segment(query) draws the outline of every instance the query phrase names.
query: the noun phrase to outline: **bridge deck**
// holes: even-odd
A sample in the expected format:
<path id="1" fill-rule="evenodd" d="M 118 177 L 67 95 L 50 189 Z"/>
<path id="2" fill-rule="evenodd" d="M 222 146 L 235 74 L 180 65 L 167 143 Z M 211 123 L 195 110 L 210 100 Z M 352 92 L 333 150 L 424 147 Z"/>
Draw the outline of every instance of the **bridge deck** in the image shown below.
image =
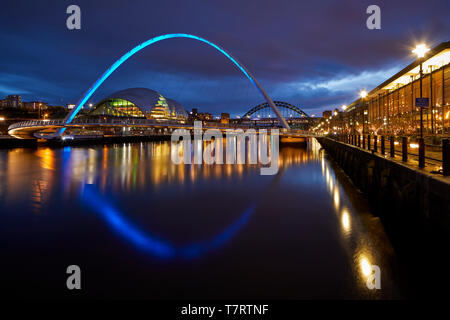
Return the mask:
<path id="1" fill-rule="evenodd" d="M 50 134 L 54 133 L 61 128 L 88 128 L 93 129 L 113 127 L 130 127 L 160 130 L 160 133 L 165 133 L 169 136 L 176 129 L 180 129 L 193 130 L 197 128 L 191 123 L 186 124 L 175 122 L 159 122 L 152 120 L 142 119 L 120 120 L 113 119 L 99 120 L 82 120 L 76 119 L 67 125 L 63 120 L 38 120 L 26 121 L 13 124 L 8 128 L 8 133 L 14 137 L 23 139 L 25 138 L 32 139 L 36 139 L 36 133 Z M 300 137 L 311 137 L 315 135 L 307 131 L 291 129 L 290 130 L 284 129 L 263 127 L 263 128 L 253 126 L 238 124 L 225 124 L 208 122 L 202 124 L 201 130 L 216 129 L 221 131 L 234 130 L 244 130 L 253 129 L 258 130 L 271 129 L 278 129 L 281 136 Z M 267 132 L 272 132 L 271 130 Z"/>

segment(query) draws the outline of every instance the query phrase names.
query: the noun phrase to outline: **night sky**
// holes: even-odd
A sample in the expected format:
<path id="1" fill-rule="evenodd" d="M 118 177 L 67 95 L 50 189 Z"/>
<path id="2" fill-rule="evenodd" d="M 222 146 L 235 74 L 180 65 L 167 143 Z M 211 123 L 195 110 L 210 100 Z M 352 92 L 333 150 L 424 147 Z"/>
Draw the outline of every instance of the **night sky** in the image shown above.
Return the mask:
<path id="1" fill-rule="evenodd" d="M 176 1 L 166 0 L 128 1 L 96 0 L 46 1 L 2 0 L 0 14 L 0 99 L 9 94 L 21 94 L 24 101 L 41 100 L 56 105 L 75 103 L 91 84 L 118 58 L 137 44 L 155 36 L 167 33 L 190 33 L 206 38 L 227 50 L 250 70 L 274 100 L 282 100 L 296 105 L 312 115 L 356 100 L 360 89 L 370 90 L 414 60 L 410 50 L 416 43 L 424 41 L 431 47 L 449 39 L 450 21 L 450 0 L 394 1 L 282 1 L 278 0 L 238 1 L 231 0 Z M 237 68 L 221 54 L 205 44 L 189 39 L 170 39 L 146 48 L 121 66 L 94 95 L 91 102 L 96 102 L 114 91 L 131 87 L 148 87 L 179 101 L 188 109 L 195 107 L 214 114 L 226 111 L 235 116 L 264 101 L 260 94 Z M 73 3 L 81 7 L 81 30 L 67 30 L 66 25 L 66 8 Z M 374 3 L 381 7 L 381 30 L 366 29 L 366 7 Z"/>

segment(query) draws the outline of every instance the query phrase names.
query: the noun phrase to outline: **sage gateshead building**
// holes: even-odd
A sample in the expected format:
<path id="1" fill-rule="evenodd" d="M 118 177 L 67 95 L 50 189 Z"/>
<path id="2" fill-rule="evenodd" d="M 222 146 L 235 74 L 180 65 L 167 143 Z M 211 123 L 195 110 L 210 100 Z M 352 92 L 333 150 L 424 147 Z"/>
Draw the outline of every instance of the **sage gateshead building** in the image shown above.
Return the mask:
<path id="1" fill-rule="evenodd" d="M 155 120 L 160 122 L 175 121 L 182 123 L 186 122 L 188 115 L 180 103 L 172 99 L 167 98 L 158 92 L 147 88 L 131 88 L 118 91 L 105 98 L 93 107 L 87 115 L 92 116 L 119 117 L 122 118 L 138 118 Z"/>
<path id="2" fill-rule="evenodd" d="M 428 107 L 422 109 L 423 133 L 428 135 L 449 134 L 450 128 L 450 42 L 444 42 L 428 51 L 424 55 L 412 63 L 367 93 L 365 97 L 360 98 L 347 107 L 344 113 L 344 131 L 349 133 L 392 134 L 418 134 L 420 130 L 420 107 L 416 107 L 416 97 L 428 98 Z"/>

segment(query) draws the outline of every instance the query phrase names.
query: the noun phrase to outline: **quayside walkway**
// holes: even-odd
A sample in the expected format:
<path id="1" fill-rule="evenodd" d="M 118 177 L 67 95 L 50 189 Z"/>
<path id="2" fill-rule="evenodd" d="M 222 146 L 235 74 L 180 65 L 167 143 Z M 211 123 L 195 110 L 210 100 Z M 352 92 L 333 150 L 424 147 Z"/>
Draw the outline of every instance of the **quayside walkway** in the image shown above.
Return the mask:
<path id="1" fill-rule="evenodd" d="M 382 136 L 365 135 L 336 135 L 329 138 L 366 151 L 371 153 L 402 164 L 417 170 L 431 174 L 436 177 L 448 177 L 446 180 L 450 181 L 450 139 L 443 139 L 441 145 L 437 145 L 425 144 L 425 166 L 422 168 L 419 167 L 419 146 L 416 142 L 411 142 L 408 137 Z"/>

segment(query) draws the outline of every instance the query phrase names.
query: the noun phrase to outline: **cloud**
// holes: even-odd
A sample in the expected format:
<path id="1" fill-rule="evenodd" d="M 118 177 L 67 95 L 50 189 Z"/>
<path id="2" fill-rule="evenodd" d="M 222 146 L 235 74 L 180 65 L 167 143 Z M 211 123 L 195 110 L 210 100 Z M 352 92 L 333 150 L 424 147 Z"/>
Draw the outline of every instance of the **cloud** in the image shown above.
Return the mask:
<path id="1" fill-rule="evenodd" d="M 0 73 L 0 97 L 12 94 L 20 94 L 25 101 L 41 100 L 42 101 L 58 101 L 62 94 L 67 94 L 67 91 L 57 83 L 52 82 L 32 75 L 27 75 L 4 73 Z"/>
<path id="2" fill-rule="evenodd" d="M 271 93 L 274 99 L 278 99 L 287 101 L 296 105 L 307 111 L 316 113 L 320 110 L 333 109 L 343 104 L 349 104 L 358 98 L 358 94 L 360 90 L 370 90 L 378 85 L 399 71 L 401 69 L 400 65 L 379 70 L 363 71 L 356 73 L 345 73 L 341 72 L 326 78 L 320 77 L 306 79 L 302 78 L 297 80 L 273 84 L 273 89 Z"/>
<path id="3" fill-rule="evenodd" d="M 399 67 L 393 67 L 388 69 L 375 71 L 364 71 L 357 74 L 351 74 L 340 77 L 339 76 L 333 79 L 317 82 L 318 83 L 309 84 L 309 87 L 314 90 L 317 89 L 325 89 L 331 92 L 349 92 L 357 90 L 365 89 L 365 90 L 374 88 L 375 87 L 402 69 Z"/>
<path id="4" fill-rule="evenodd" d="M 155 3 L 145 0 L 135 0 L 131 6 L 127 1 L 81 0 L 77 2 L 82 11 L 82 30 L 69 32 L 65 25 L 67 2 L 42 0 L 25 4 L 7 0 L 0 13 L 0 41 L 5 44 L 0 52 L 0 68 L 4 73 L 20 75 L 27 79 L 0 78 L 0 93 L 22 92 L 30 99 L 42 99 L 55 104 L 73 102 L 119 57 L 141 42 L 158 35 L 177 32 L 196 34 L 222 46 L 246 66 L 274 99 L 286 101 L 310 110 L 324 108 L 353 101 L 361 88 L 372 89 L 414 59 L 409 54 L 414 40 L 425 38 L 431 46 L 448 39 L 449 19 L 434 12 L 448 12 L 448 0 L 413 1 L 407 0 L 391 1 L 381 0 L 377 3 L 382 9 L 382 30 L 370 31 L 365 26 L 367 2 L 345 0 L 299 1 L 286 0 L 210 1 L 197 0 L 187 1 L 166 0 Z M 142 86 L 158 90 L 190 107 L 197 107 L 213 113 L 224 111 L 241 114 L 263 100 L 256 90 L 249 85 L 235 66 L 214 49 L 195 41 L 183 39 L 175 39 L 161 42 L 140 52 L 118 69 L 101 87 L 94 98 L 99 99 L 115 90 L 131 87 Z"/>

